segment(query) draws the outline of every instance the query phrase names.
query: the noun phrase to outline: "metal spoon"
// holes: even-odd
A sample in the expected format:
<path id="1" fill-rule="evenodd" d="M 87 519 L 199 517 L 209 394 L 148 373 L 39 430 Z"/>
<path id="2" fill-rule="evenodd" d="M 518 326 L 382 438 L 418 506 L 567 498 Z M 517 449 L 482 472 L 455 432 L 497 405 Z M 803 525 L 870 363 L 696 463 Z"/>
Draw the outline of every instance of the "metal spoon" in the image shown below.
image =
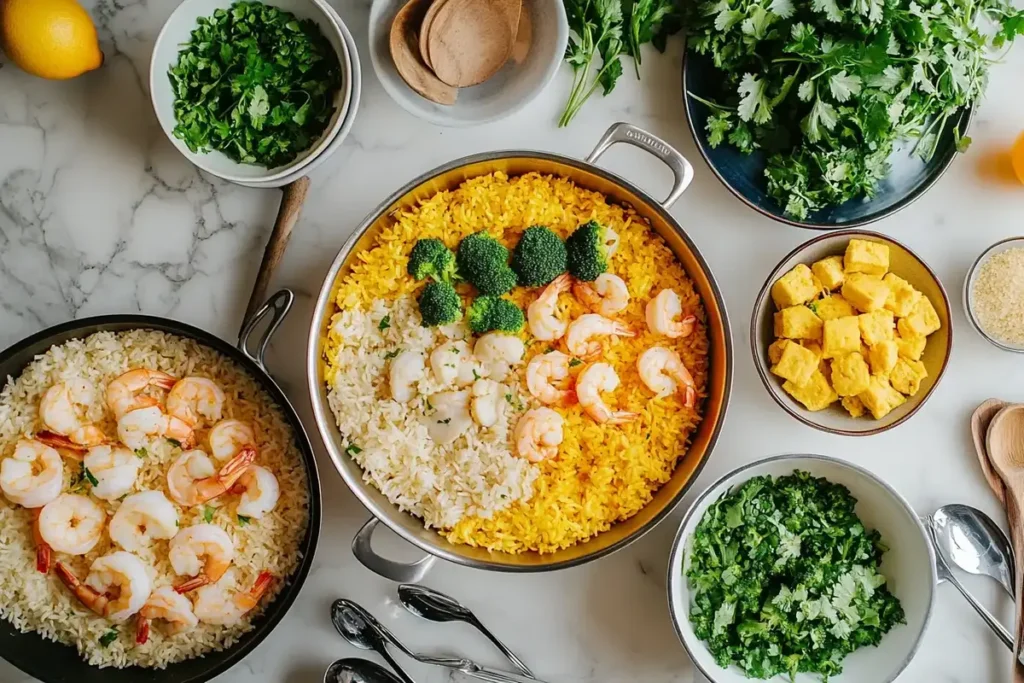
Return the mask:
<path id="1" fill-rule="evenodd" d="M 368 660 L 357 658 L 347 658 L 334 661 L 329 666 L 324 675 L 323 683 L 402 683 L 400 679 L 392 673 L 379 665 Z"/>
<path id="2" fill-rule="evenodd" d="M 985 513 L 975 508 L 960 504 L 952 504 L 941 507 L 932 514 L 931 521 L 939 550 L 947 564 L 952 564 L 969 573 L 988 576 L 997 580 L 1010 596 L 1014 596 L 1015 563 L 1011 544 L 1002 529 Z"/>
<path id="3" fill-rule="evenodd" d="M 514 666 L 528 676 L 534 679 L 534 674 L 517 656 L 483 625 L 473 613 L 455 599 L 443 593 L 424 586 L 409 584 L 401 584 L 398 589 L 399 600 L 408 611 L 415 615 L 428 620 L 438 622 L 463 621 L 475 627 L 497 647 Z"/>
<path id="4" fill-rule="evenodd" d="M 350 601 L 340 599 L 333 602 L 331 608 L 331 620 L 339 634 L 351 644 L 362 649 L 376 651 L 392 668 L 403 683 L 415 683 L 411 677 L 404 671 L 387 650 L 385 641 L 379 632 L 372 627 L 366 620 L 361 610 L 354 610 L 350 608 Z"/>

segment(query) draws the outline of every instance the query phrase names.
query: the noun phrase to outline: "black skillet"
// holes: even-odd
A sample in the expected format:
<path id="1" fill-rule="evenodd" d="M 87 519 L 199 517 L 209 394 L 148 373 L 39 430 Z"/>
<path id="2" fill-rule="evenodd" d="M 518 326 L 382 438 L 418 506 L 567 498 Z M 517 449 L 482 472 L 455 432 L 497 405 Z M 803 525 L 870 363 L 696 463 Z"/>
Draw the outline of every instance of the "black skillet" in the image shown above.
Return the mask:
<path id="1" fill-rule="evenodd" d="M 321 494 L 319 478 L 311 444 L 295 410 L 281 389 L 269 375 L 264 363 L 264 354 L 271 337 L 291 307 L 295 296 L 288 290 L 280 290 L 244 324 L 236 347 L 201 329 L 174 320 L 142 315 L 107 315 L 71 321 L 46 329 L 0 352 L 0 377 L 17 377 L 35 356 L 55 345 L 101 331 L 115 332 L 134 329 L 154 329 L 192 339 L 225 355 L 246 370 L 269 395 L 293 430 L 296 444 L 305 465 L 309 498 L 309 524 L 300 544 L 301 563 L 285 580 L 285 586 L 254 622 L 254 627 L 229 648 L 171 665 L 163 670 L 137 667 L 100 669 L 88 664 L 73 647 L 46 640 L 36 633 L 20 633 L 8 621 L 0 619 L 0 657 L 45 683 L 203 683 L 226 671 L 244 658 L 277 626 L 296 598 L 312 564 L 321 524 Z M 258 323 L 269 314 L 270 320 L 261 336 L 255 339 L 255 353 L 249 350 L 249 342 Z"/>

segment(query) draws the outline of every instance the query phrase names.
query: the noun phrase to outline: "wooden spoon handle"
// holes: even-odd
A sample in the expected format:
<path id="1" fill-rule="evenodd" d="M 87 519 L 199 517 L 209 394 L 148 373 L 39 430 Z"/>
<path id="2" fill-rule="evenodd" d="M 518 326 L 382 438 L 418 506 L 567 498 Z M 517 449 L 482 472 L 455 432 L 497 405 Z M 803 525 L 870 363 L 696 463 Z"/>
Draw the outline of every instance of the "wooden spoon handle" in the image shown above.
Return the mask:
<path id="1" fill-rule="evenodd" d="M 271 279 L 283 256 L 292 231 L 300 215 L 310 184 L 309 177 L 301 177 L 283 188 L 283 195 L 274 227 L 268 241 L 243 320 L 243 326 L 265 301 Z"/>
<path id="2" fill-rule="evenodd" d="M 1016 574 L 1015 579 L 1016 601 L 1014 613 L 1015 621 L 1013 659 L 1014 683 L 1024 683 L 1024 665 L 1020 660 L 1022 637 L 1024 633 L 1024 597 L 1021 592 L 1024 587 L 1024 557 L 1024 527 L 1022 527 L 1022 509 L 1021 500 L 1008 489 L 1006 490 L 1007 516 L 1014 553 Z"/>

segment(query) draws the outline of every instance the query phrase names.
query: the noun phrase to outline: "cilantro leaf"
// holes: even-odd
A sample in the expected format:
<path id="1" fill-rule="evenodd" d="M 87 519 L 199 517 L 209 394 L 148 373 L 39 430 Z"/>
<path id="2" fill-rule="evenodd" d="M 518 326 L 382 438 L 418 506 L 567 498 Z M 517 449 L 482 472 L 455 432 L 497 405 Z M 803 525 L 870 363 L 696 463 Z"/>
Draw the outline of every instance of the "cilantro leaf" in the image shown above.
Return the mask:
<path id="1" fill-rule="evenodd" d="M 216 508 L 207 505 L 203 507 L 203 516 L 204 522 L 208 523 L 212 522 L 216 512 Z"/>
<path id="2" fill-rule="evenodd" d="M 383 331 L 389 329 L 391 325 L 391 318 L 389 313 L 383 317 L 378 324 L 378 330 Z"/>
<path id="3" fill-rule="evenodd" d="M 765 123 L 771 118 L 771 106 L 765 91 L 765 82 L 760 78 L 748 73 L 743 76 L 738 88 L 738 92 L 740 96 L 740 103 L 737 111 L 740 118 L 744 121 L 753 121 L 757 123 Z"/>
<path id="4" fill-rule="evenodd" d="M 247 516 L 241 515 L 236 515 L 238 524 L 240 526 L 246 526 L 251 523 L 251 518 Z"/>
<path id="5" fill-rule="evenodd" d="M 860 77 L 854 75 L 850 75 L 844 70 L 830 77 L 829 86 L 832 94 L 838 102 L 846 102 L 852 95 L 856 95 L 860 93 L 862 85 Z"/>
<path id="6" fill-rule="evenodd" d="M 99 637 L 98 641 L 101 647 L 106 648 L 117 639 L 119 634 L 117 629 L 111 628 Z"/>

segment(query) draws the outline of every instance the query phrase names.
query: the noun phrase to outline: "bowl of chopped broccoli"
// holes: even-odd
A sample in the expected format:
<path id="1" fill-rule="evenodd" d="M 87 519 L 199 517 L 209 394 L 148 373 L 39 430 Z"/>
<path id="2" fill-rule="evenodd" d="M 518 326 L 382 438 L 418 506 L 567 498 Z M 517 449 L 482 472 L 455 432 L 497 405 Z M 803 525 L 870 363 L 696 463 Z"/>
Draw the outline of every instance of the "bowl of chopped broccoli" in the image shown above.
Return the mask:
<path id="1" fill-rule="evenodd" d="M 892 682 L 915 655 L 930 618 L 937 581 L 934 552 L 922 522 L 904 498 L 876 475 L 852 463 L 822 455 L 783 455 L 757 461 L 730 472 L 706 489 L 689 508 L 677 533 L 669 561 L 668 582 L 670 609 L 675 630 L 695 666 L 713 683 L 731 683 L 782 676 L 797 683 Z"/>

